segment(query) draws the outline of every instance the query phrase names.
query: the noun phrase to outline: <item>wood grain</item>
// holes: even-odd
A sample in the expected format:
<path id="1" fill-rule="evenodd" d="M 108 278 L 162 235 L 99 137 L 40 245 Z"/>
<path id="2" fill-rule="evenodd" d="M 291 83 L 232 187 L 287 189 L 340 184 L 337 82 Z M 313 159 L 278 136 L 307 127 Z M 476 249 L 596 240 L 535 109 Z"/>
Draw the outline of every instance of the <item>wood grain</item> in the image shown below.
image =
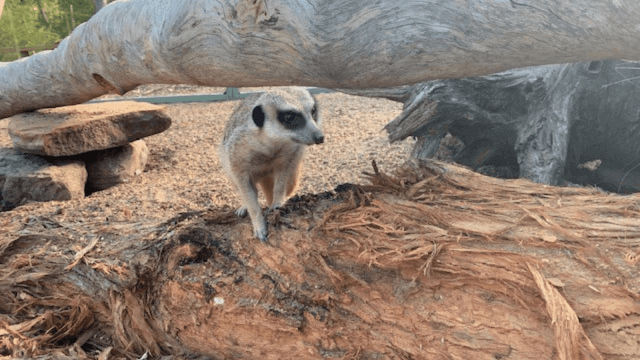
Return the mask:
<path id="1" fill-rule="evenodd" d="M 373 3 L 357 0 L 340 1 L 320 0 L 269 0 L 257 1 L 233 0 L 222 2 L 199 0 L 133 0 L 112 3 L 81 25 L 54 50 L 0 65 L 0 118 L 35 109 L 80 103 L 114 90 L 126 91 L 147 83 L 187 84 L 217 86 L 311 85 L 332 88 L 360 88 L 397 86 L 433 79 L 482 75 L 522 66 L 616 58 L 640 58 L 638 46 L 640 27 L 634 26 L 640 16 L 640 3 L 620 0 L 587 0 L 577 3 L 569 0 L 491 1 L 482 0 L 428 1 L 413 0 L 401 2 L 386 0 Z"/>

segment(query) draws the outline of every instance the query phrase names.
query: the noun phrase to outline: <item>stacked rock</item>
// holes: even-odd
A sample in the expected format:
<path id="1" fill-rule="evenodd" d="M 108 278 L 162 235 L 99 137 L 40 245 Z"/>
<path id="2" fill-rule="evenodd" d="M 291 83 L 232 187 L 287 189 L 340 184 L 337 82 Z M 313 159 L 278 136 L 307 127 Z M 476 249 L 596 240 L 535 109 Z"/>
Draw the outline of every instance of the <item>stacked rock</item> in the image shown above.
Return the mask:
<path id="1" fill-rule="evenodd" d="M 162 132 L 170 127 L 171 119 L 163 112 L 164 106 L 131 101 L 122 102 L 86 104 L 39 110 L 33 112 L 20 114 L 10 118 L 8 129 L 14 148 L 0 148 L 0 208 L 8 209 L 29 201 L 69 200 L 83 198 L 86 191 L 102 190 L 120 183 L 127 182 L 143 171 L 146 165 L 149 151 L 142 138 Z"/>

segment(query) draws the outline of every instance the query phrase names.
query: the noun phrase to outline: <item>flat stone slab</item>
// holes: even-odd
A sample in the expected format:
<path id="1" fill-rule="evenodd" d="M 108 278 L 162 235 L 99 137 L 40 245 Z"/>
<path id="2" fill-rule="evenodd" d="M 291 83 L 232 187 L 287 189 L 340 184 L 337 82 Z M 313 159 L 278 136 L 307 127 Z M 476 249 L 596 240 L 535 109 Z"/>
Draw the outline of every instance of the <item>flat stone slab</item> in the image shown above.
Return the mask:
<path id="1" fill-rule="evenodd" d="M 137 175 L 143 172 L 149 156 L 149 150 L 144 140 L 138 140 L 120 147 L 97 151 L 85 154 L 81 156 L 85 163 L 88 172 L 87 187 L 92 190 L 103 190 L 113 186 L 131 181 Z"/>
<path id="2" fill-rule="evenodd" d="M 87 172 L 84 164 L 81 160 L 56 159 L 48 160 L 34 155 L 24 154 L 12 148 L 0 148 L 0 200 L 4 208 L 12 208 L 28 201 L 50 201 L 57 200 L 61 201 L 84 198 L 85 194 L 85 186 L 87 178 Z"/>
<path id="3" fill-rule="evenodd" d="M 129 101 L 91 104 L 85 104 L 38 110 L 13 116 L 10 121 L 8 131 L 15 148 L 27 153 L 51 156 L 67 156 L 80 154 L 92 151 L 118 147 L 142 138 L 159 133 L 169 128 L 171 124 L 171 119 L 161 111 L 166 107 L 141 102 Z"/>

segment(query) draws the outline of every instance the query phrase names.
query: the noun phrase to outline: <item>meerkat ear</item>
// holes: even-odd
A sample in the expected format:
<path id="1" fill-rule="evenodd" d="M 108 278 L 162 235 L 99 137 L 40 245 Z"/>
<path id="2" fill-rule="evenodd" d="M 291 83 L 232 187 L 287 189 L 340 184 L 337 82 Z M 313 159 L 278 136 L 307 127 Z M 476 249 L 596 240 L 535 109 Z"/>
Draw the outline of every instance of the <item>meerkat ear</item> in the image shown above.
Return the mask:
<path id="1" fill-rule="evenodd" d="M 252 118 L 254 122 L 257 127 L 262 128 L 264 124 L 265 118 L 265 114 L 263 110 L 261 105 L 257 105 L 253 110 L 252 114 Z"/>

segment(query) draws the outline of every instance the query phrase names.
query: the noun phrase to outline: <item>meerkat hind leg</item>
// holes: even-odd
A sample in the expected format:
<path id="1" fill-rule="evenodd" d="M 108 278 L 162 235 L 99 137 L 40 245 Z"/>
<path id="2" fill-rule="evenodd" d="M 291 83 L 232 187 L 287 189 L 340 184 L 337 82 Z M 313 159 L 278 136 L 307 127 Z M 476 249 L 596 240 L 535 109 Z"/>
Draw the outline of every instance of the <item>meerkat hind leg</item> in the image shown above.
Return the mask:
<path id="1" fill-rule="evenodd" d="M 263 192 L 267 200 L 268 205 L 272 202 L 273 194 L 273 176 L 266 176 L 261 178 L 257 179 L 256 183 Z M 247 215 L 247 208 L 244 203 L 240 208 L 236 210 L 236 216 L 243 217 Z"/>
<path id="2" fill-rule="evenodd" d="M 285 192 L 285 177 L 286 175 L 280 172 L 275 175 L 275 181 L 272 188 L 273 194 L 273 198 L 268 209 L 272 210 L 276 209 L 282 206 L 286 199 Z"/>
<path id="3" fill-rule="evenodd" d="M 274 175 L 268 175 L 258 180 L 257 183 L 261 189 L 266 199 L 268 205 L 269 203 L 269 205 L 273 202 L 274 194 Z"/>
<path id="4" fill-rule="evenodd" d="M 288 198 L 292 196 L 297 190 L 299 184 L 300 174 L 300 162 L 299 162 L 294 165 L 293 170 L 288 173 L 287 183 L 286 186 L 286 197 Z"/>
<path id="5" fill-rule="evenodd" d="M 290 168 L 276 174 L 276 180 L 274 186 L 274 198 L 272 203 L 270 209 L 276 209 L 282 206 L 286 202 L 289 197 L 291 197 L 296 190 L 298 185 L 299 175 L 299 164 L 295 163 Z"/>

